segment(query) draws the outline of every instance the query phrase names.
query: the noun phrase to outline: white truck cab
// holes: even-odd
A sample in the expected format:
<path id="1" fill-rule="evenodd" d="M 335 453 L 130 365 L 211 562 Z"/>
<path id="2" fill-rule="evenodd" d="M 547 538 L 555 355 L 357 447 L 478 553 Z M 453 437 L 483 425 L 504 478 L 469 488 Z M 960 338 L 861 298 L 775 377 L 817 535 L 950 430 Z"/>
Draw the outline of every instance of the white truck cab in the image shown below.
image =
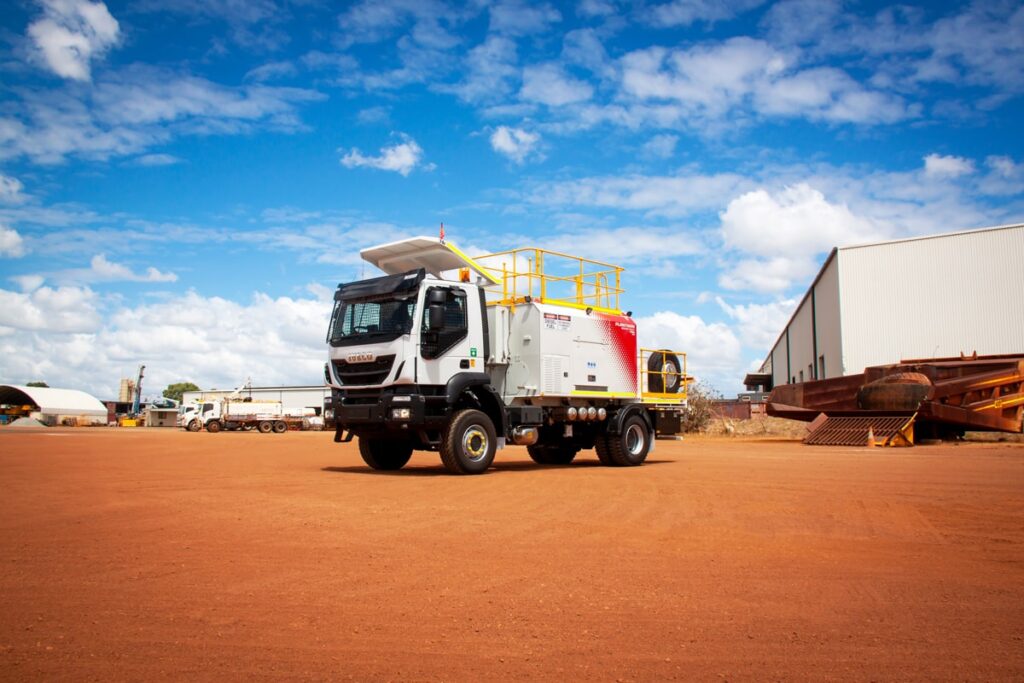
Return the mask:
<path id="1" fill-rule="evenodd" d="M 595 448 L 603 464 L 638 465 L 648 456 L 656 434 L 677 434 L 686 395 L 685 354 L 638 349 L 635 322 L 617 307 L 621 268 L 533 248 L 472 258 L 444 240 L 420 237 L 363 250 L 363 258 L 387 273 L 380 277 L 339 285 L 328 331 L 325 380 L 331 387 L 337 442 L 358 438 L 362 459 L 375 469 L 398 469 L 405 465 L 414 449 L 438 451 L 446 468 L 455 473 L 482 473 L 490 467 L 496 452 L 509 441 L 527 446 L 532 458 L 540 464 L 568 464 L 582 448 Z M 572 276 L 541 268 L 558 258 L 570 259 Z"/>

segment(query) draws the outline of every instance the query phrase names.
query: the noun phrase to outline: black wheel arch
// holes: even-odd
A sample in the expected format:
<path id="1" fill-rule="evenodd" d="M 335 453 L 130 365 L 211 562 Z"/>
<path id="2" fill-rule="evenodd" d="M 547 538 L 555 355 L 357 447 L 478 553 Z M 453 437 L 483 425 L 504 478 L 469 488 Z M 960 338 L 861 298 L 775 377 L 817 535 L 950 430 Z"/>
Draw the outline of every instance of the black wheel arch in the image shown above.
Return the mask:
<path id="1" fill-rule="evenodd" d="M 648 412 L 642 405 L 626 405 L 609 416 L 607 426 L 607 433 L 612 434 L 621 434 L 623 425 L 627 419 L 633 415 L 640 415 L 644 421 L 650 433 L 654 433 L 654 425 Z"/>
<path id="2" fill-rule="evenodd" d="M 475 407 L 487 414 L 494 424 L 495 430 L 498 436 L 507 436 L 508 421 L 506 408 L 502 400 L 490 383 L 490 376 L 485 373 L 460 373 L 455 375 L 447 382 L 445 395 L 447 403 L 452 410 L 458 406 Z"/>

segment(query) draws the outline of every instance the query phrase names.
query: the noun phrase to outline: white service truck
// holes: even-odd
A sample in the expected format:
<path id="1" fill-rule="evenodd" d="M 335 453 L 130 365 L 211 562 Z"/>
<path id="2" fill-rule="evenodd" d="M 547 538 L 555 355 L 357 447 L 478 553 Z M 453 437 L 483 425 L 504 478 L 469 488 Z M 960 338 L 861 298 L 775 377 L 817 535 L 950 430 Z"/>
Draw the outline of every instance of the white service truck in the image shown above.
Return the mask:
<path id="1" fill-rule="evenodd" d="M 395 470 L 405 466 L 414 450 L 437 451 L 449 472 L 479 474 L 490 468 L 497 450 L 508 443 L 525 445 L 535 463 L 557 465 L 570 463 L 581 449 L 594 448 L 601 463 L 612 467 L 643 464 L 658 437 L 677 438 L 686 401 L 685 353 L 638 348 L 636 322 L 619 307 L 622 267 L 535 248 L 521 249 L 472 258 L 444 239 L 420 237 L 362 250 L 362 258 L 387 273 L 381 277 L 338 285 L 328 331 L 325 381 L 331 386 L 336 442 L 347 442 L 358 436 L 361 458 L 373 469 Z"/>
<path id="2" fill-rule="evenodd" d="M 179 410 L 179 426 L 193 432 L 199 431 L 205 428 L 208 432 L 215 433 L 224 430 L 255 429 L 262 433 L 285 433 L 291 426 L 302 427 L 303 417 L 286 414 L 280 401 L 271 401 L 224 398 L 218 398 L 184 405 Z"/>

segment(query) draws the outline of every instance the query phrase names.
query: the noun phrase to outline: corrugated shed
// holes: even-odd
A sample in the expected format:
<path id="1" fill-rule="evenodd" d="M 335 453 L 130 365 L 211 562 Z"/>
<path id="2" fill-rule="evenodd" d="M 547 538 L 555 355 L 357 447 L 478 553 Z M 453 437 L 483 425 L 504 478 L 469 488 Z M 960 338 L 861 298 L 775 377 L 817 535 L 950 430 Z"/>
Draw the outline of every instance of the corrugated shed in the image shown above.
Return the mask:
<path id="1" fill-rule="evenodd" d="M 1018 353 L 1024 351 L 1024 224 L 840 249 L 838 255 L 841 304 L 841 328 L 845 373 L 858 373 L 866 366 L 896 362 L 900 359 L 958 355 L 962 352 L 985 354 Z"/>

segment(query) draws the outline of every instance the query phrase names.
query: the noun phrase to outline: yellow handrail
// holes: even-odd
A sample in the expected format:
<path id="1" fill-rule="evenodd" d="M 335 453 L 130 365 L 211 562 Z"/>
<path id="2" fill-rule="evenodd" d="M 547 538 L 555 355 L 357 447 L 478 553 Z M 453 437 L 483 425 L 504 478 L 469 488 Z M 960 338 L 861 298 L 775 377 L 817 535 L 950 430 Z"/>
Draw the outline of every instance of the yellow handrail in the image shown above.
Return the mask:
<path id="1" fill-rule="evenodd" d="M 687 374 L 687 356 L 685 352 L 661 349 L 640 348 L 638 352 L 638 367 L 640 374 L 642 399 L 647 402 L 676 402 L 681 403 L 688 398 L 688 385 L 695 380 Z M 661 369 L 656 371 L 647 369 L 650 357 L 661 355 Z M 654 376 L 660 376 L 662 391 L 649 391 L 650 385 L 650 379 Z M 670 392 L 664 390 L 671 386 L 670 377 L 678 377 L 678 391 Z M 681 367 L 670 367 L 667 361 L 669 356 L 675 356 L 678 360 Z"/>
<path id="2" fill-rule="evenodd" d="M 490 291 L 489 305 L 514 305 L 525 302 L 526 296 L 544 303 L 593 308 L 620 314 L 619 296 L 623 291 L 621 287 L 621 267 L 599 261 L 534 247 L 528 247 L 499 252 L 476 257 L 476 262 L 502 285 L 499 297 L 496 284 Z M 520 291 L 520 278 L 525 279 L 525 291 Z M 609 283 L 614 273 L 614 287 Z"/>

